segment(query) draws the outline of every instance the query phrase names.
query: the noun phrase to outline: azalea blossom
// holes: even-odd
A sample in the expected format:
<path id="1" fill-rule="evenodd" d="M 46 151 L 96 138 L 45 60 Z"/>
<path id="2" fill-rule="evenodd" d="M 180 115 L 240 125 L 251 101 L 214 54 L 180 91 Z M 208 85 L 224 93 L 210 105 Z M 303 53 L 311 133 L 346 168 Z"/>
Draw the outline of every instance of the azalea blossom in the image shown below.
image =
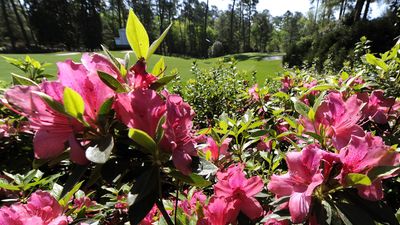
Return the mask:
<path id="1" fill-rule="evenodd" d="M 162 141 L 162 145 L 163 149 L 167 150 L 172 152 L 172 159 L 175 166 L 177 168 L 184 174 L 191 174 L 191 163 L 192 161 L 191 156 L 198 156 L 195 147 L 195 141 L 191 133 L 193 124 L 192 120 L 194 116 L 194 112 L 188 103 L 184 102 L 182 98 L 178 95 L 165 93 L 166 97 L 166 122 L 162 126 L 165 132 L 164 138 Z"/>
<path id="2" fill-rule="evenodd" d="M 326 97 L 316 111 L 314 121 L 311 121 L 307 118 L 301 117 L 300 121 L 308 132 L 314 132 L 321 135 L 321 129 L 322 129 L 325 137 L 331 137 L 331 142 L 336 149 L 340 149 L 347 145 L 350 140 L 351 135 L 363 136 L 364 132 L 361 127 L 357 124 L 362 116 L 361 112 L 362 104 L 360 100 L 358 100 L 356 95 L 351 96 L 350 98 L 344 101 L 340 93 L 336 92 L 331 92 Z"/>
<path id="3" fill-rule="evenodd" d="M 235 203 L 227 200 L 227 199 L 220 197 L 213 196 L 210 200 L 207 206 L 204 207 L 204 218 L 200 220 L 199 219 L 198 225 L 226 225 L 232 223 L 233 223 L 236 218 L 238 213 L 236 209 Z"/>
<path id="4" fill-rule="evenodd" d="M 26 204 L 17 203 L 10 206 L 4 206 L 0 208 L 0 224 L 5 225 L 68 225 L 70 221 L 68 217 L 64 214 L 64 210 L 52 196 L 47 192 L 41 191 L 39 190 L 32 194 L 28 200 Z"/>
<path id="5" fill-rule="evenodd" d="M 83 64 L 77 64 L 69 60 L 57 63 L 58 71 L 58 81 L 50 82 L 45 81 L 38 86 L 23 86 L 17 85 L 10 89 L 5 93 L 5 97 L 11 106 L 22 115 L 28 117 L 30 124 L 30 128 L 35 131 L 34 144 L 35 157 L 41 159 L 49 159 L 59 156 L 65 149 L 65 143 L 68 142 L 71 149 L 71 160 L 79 164 L 86 164 L 89 162 L 85 156 L 85 151 L 80 142 L 76 138 L 76 134 L 82 134 L 85 126 L 71 117 L 54 110 L 38 96 L 35 92 L 41 92 L 46 94 L 61 104 L 63 103 L 63 94 L 65 86 L 71 88 L 81 96 L 84 103 L 84 111 L 83 118 L 89 125 L 92 129 L 97 129 L 97 115 L 102 104 L 108 99 L 114 96 L 114 91 L 104 84 L 99 78 L 93 65 L 86 62 L 90 61 L 90 55 L 84 54 L 82 58 Z M 85 68 L 85 64 L 90 66 Z"/>
<path id="6" fill-rule="evenodd" d="M 166 105 L 162 98 L 153 90 L 149 89 L 145 90 L 140 89 L 136 89 L 128 93 L 123 93 L 117 94 L 116 101 L 114 105 L 115 110 L 118 118 L 126 125 L 131 128 L 139 129 L 146 132 L 150 136 L 154 138 L 157 126 L 160 119 L 166 112 Z"/>
<path id="7" fill-rule="evenodd" d="M 389 115 L 390 115 L 391 111 L 394 111 L 393 106 L 394 106 L 396 102 L 394 98 L 385 98 L 384 96 L 384 92 L 381 90 L 374 90 L 368 97 L 368 93 L 360 93 L 357 95 L 360 100 L 364 103 L 367 104 L 363 107 L 362 112 L 362 114 L 365 119 L 369 119 L 374 121 L 374 122 L 379 124 L 383 124 L 387 123 Z"/>
<path id="8" fill-rule="evenodd" d="M 76 119 L 71 118 L 54 110 L 45 103 L 38 95 L 33 93 L 35 91 L 39 91 L 49 95 L 52 94 L 53 99 L 57 101 L 61 101 L 60 96 L 55 90 L 61 91 L 59 83 L 51 82 L 45 82 L 38 87 L 32 86 L 14 86 L 5 93 L 5 96 L 9 103 L 22 115 L 28 117 L 30 130 L 31 129 L 35 131 L 33 142 L 34 147 L 35 157 L 41 159 L 48 159 L 56 157 L 62 153 L 65 149 L 65 143 L 69 142 L 71 146 L 71 158 L 75 163 L 86 164 L 87 161 L 84 155 L 84 151 L 80 145 L 76 145 L 74 133 L 78 133 L 83 131 L 83 125 L 79 123 Z"/>
<path id="9" fill-rule="evenodd" d="M 140 225 L 152 225 L 155 221 L 156 223 L 155 217 L 157 213 L 157 206 L 155 205 L 154 204 L 151 210 L 150 210 L 146 216 L 139 224 Z"/>
<path id="10" fill-rule="evenodd" d="M 258 84 L 256 84 L 252 86 L 248 91 L 249 95 L 251 96 L 251 100 L 255 102 L 259 101 L 260 99 L 260 97 L 258 93 Z"/>
<path id="11" fill-rule="evenodd" d="M 214 191 L 216 196 L 225 198 L 229 202 L 233 202 L 234 204 L 237 215 L 240 211 L 248 217 L 253 220 L 258 218 L 263 215 L 263 210 L 261 204 L 253 197 L 257 194 L 262 190 L 264 186 L 263 182 L 260 177 L 254 176 L 248 179 L 246 178 L 241 165 L 236 165 L 228 168 L 226 172 L 217 172 L 218 181 L 214 187 Z"/>
<path id="12" fill-rule="evenodd" d="M 96 53 L 91 55 L 84 54 L 82 58 L 82 62 L 87 69 L 95 72 L 100 71 L 104 72 L 109 75 L 110 75 L 118 81 L 124 86 L 126 86 L 129 90 L 140 89 L 148 89 L 151 84 L 155 82 L 158 78 L 151 74 L 147 73 L 146 68 L 146 64 L 144 61 L 140 60 L 128 70 L 124 76 L 122 75 L 120 70 L 109 60 L 104 56 L 100 54 Z M 124 66 L 123 62 L 118 62 L 123 66 Z"/>
<path id="13" fill-rule="evenodd" d="M 181 201 L 179 201 L 178 206 L 189 216 L 191 216 L 196 213 L 196 208 L 198 203 L 200 206 L 204 206 L 207 199 L 207 196 L 201 191 L 195 191 L 192 196 L 188 199 Z"/>
<path id="14" fill-rule="evenodd" d="M 288 168 L 288 173 L 281 175 L 272 175 L 270 182 L 268 184 L 268 190 L 277 195 L 277 197 L 290 196 L 288 207 L 290 212 L 292 223 L 300 223 L 305 221 L 309 213 L 312 200 L 312 195 L 316 187 L 322 184 L 327 177 L 334 163 L 339 161 L 339 157 L 335 154 L 321 150 L 318 145 L 307 145 L 301 152 L 289 152 L 286 156 L 286 161 Z M 321 162 L 324 162 L 325 168 L 324 167 L 325 174 L 322 173 L 322 169 L 320 168 Z"/>
<path id="15" fill-rule="evenodd" d="M 288 92 L 291 87 L 293 86 L 294 82 L 294 80 L 289 76 L 285 75 L 284 78 L 281 79 L 282 86 L 280 90 L 280 91 L 284 92 Z"/>
<path id="16" fill-rule="evenodd" d="M 228 151 L 229 145 L 232 139 L 230 138 L 225 138 L 221 144 L 220 146 L 216 143 L 212 137 L 207 137 L 207 147 L 203 148 L 203 150 L 205 153 L 210 152 L 211 154 L 211 158 L 213 161 L 217 161 L 220 157 L 221 156 L 225 156 L 229 154 Z"/>
<path id="17" fill-rule="evenodd" d="M 370 133 L 367 133 L 364 137 L 352 136 L 349 145 L 342 149 L 339 154 L 343 167 L 341 173 L 341 182 L 346 186 L 346 176 L 350 173 L 356 173 L 367 174 L 372 169 L 379 166 L 396 166 L 400 164 L 400 154 L 392 150 L 390 146 L 385 145 L 381 137 L 374 136 Z M 373 182 L 371 186 L 358 186 L 359 195 L 370 200 L 381 200 L 383 197 L 382 183 L 381 179 L 378 179 Z M 388 178 L 396 175 L 396 173 L 386 175 L 384 178 Z"/>

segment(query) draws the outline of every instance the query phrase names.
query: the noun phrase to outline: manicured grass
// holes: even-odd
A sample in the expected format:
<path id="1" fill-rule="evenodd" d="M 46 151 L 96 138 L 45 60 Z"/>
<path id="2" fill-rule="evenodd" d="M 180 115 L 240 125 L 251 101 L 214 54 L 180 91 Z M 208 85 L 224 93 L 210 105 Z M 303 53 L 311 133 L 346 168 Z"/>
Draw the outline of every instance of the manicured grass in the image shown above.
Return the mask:
<path id="1" fill-rule="evenodd" d="M 281 60 L 265 60 L 265 57 L 271 56 L 269 54 L 261 53 L 244 53 L 242 54 L 230 55 L 218 58 L 204 59 L 183 58 L 166 56 L 165 59 L 168 73 L 173 69 L 177 69 L 182 80 L 187 80 L 193 76 L 190 71 L 193 61 L 197 61 L 200 68 L 209 68 L 219 59 L 223 58 L 226 60 L 231 57 L 235 58 L 238 62 L 237 66 L 239 70 L 243 70 L 249 72 L 256 71 L 257 80 L 259 84 L 263 84 L 265 79 L 275 77 L 278 72 L 282 71 Z M 66 52 L 59 53 L 37 54 L 28 54 L 33 58 L 41 62 L 47 62 L 52 64 L 46 69 L 47 73 L 56 75 L 57 71 L 56 62 L 63 61 L 67 59 L 71 59 L 76 62 L 80 62 L 81 53 L 74 54 Z M 0 80 L 11 81 L 11 72 L 20 73 L 17 68 L 7 63 L 4 59 L 0 57 Z M 150 71 L 154 64 L 158 61 L 161 56 L 159 55 L 153 55 L 149 61 L 148 71 Z M 4 56 L 16 58 L 24 58 L 26 54 L 0 54 L 0 56 Z M 123 58 L 126 52 L 116 51 L 112 53 L 117 57 Z M 133 53 L 131 53 L 131 60 L 135 57 Z"/>

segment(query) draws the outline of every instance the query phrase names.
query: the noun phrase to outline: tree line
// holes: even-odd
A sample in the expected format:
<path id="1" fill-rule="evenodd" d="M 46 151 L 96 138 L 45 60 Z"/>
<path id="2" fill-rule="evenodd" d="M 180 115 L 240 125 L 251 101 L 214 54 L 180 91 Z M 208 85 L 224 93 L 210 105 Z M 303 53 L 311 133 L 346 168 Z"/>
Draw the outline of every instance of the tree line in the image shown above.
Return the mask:
<path id="1" fill-rule="evenodd" d="M 364 21 L 369 21 L 370 5 L 376 1 L 398 8 L 398 0 L 310 0 L 314 7 L 305 15 L 298 12 L 287 12 L 281 16 L 272 17 L 267 9 L 260 12 L 255 9 L 260 0 L 232 0 L 227 10 L 221 10 L 211 4 L 209 0 L 205 1 L 193 0 L 0 0 L 0 50 L 5 51 L 52 51 L 56 50 L 81 51 L 92 51 L 100 48 L 100 44 L 104 44 L 113 49 L 117 48 L 113 39 L 119 35 L 118 28 L 124 28 L 129 8 L 133 9 L 148 31 L 150 39 L 153 40 L 161 34 L 165 28 L 172 24 L 169 34 L 160 50 L 165 54 L 173 54 L 197 57 L 217 56 L 229 53 L 234 53 L 254 51 L 261 52 L 292 52 L 299 45 L 299 41 L 306 42 L 310 39 L 314 41 L 322 37 L 330 31 L 323 30 L 330 27 L 356 26 Z"/>

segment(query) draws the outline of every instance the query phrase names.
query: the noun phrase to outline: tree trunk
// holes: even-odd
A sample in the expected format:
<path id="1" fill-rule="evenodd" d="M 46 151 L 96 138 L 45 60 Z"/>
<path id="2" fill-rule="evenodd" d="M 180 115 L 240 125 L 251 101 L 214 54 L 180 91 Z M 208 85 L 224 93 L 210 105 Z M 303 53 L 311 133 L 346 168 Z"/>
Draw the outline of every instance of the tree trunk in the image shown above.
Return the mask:
<path id="1" fill-rule="evenodd" d="M 35 45 L 37 44 L 37 40 L 33 31 L 30 21 L 26 12 L 24 6 L 21 2 L 22 1 L 18 0 L 18 3 L 22 12 L 22 14 L 24 17 L 27 23 L 31 37 Z"/>
<path id="2" fill-rule="evenodd" d="M 344 2 L 346 1 L 342 0 L 340 6 L 339 16 L 339 20 L 341 20 L 344 7 Z"/>
<path id="3" fill-rule="evenodd" d="M 231 8 L 230 23 L 230 43 L 229 43 L 232 48 L 233 45 L 233 28 L 234 12 L 235 4 L 236 0 L 233 0 L 232 9 Z"/>
<path id="4" fill-rule="evenodd" d="M 29 47 L 30 47 L 30 42 L 24 27 L 23 22 L 19 14 L 16 6 L 14 0 L 12 0 L 10 1 L 15 15 L 19 26 L 21 30 L 23 36 L 25 40 L 26 46 Z"/>
<path id="5" fill-rule="evenodd" d="M 317 21 L 317 19 L 319 4 L 319 0 L 317 0 L 317 3 L 315 11 L 314 19 L 314 23 L 318 22 Z"/>
<path id="6" fill-rule="evenodd" d="M 365 0 L 357 0 L 354 10 L 354 14 L 353 21 L 356 22 L 360 20 L 360 18 L 363 6 L 364 6 Z"/>
<path id="7" fill-rule="evenodd" d="M 369 14 L 369 9 L 371 1 L 372 0 L 367 0 L 364 12 L 363 19 L 363 20 L 367 20 L 368 12 Z"/>
<path id="8" fill-rule="evenodd" d="M 206 57 L 208 52 L 208 47 L 207 34 L 208 18 L 208 14 L 209 0 L 207 0 L 205 14 L 204 24 L 203 37 L 203 45 L 202 47 L 204 51 L 203 55 Z"/>
<path id="9" fill-rule="evenodd" d="M 14 50 L 16 49 L 15 38 L 12 31 L 9 19 L 7 15 L 6 5 L 4 1 L 5 0 L 0 0 L 1 1 L 1 5 L 2 9 L 3 19 L 4 19 L 8 34 L 9 37 L 11 42 L 12 48 Z"/>
<path id="10" fill-rule="evenodd" d="M 123 27 L 122 14 L 121 0 L 117 0 L 117 8 L 118 20 L 119 28 L 122 28 Z"/>

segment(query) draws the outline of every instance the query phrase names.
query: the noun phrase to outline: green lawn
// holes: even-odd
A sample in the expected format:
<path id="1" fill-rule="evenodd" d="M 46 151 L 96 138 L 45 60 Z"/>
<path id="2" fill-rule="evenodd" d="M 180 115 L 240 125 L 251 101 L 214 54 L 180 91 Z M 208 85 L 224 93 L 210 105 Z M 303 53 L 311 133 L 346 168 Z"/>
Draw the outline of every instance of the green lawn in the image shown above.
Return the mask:
<path id="1" fill-rule="evenodd" d="M 225 56 L 225 58 L 233 57 L 238 60 L 238 69 L 250 72 L 252 71 L 256 71 L 257 80 L 259 84 L 263 84 L 265 79 L 274 77 L 278 72 L 282 71 L 281 60 L 267 60 L 263 59 L 271 55 L 263 53 L 245 53 L 233 55 Z M 189 79 L 192 75 L 190 71 L 192 62 L 196 60 L 200 68 L 207 68 L 213 65 L 219 58 L 203 59 L 199 59 L 172 57 L 167 56 L 165 58 L 167 69 L 167 73 L 175 68 L 178 70 L 179 74 L 183 80 Z M 41 62 L 47 62 L 52 64 L 47 69 L 47 73 L 55 75 L 57 71 L 55 63 L 59 61 L 63 61 L 67 59 L 71 59 L 77 62 L 80 62 L 81 53 L 76 54 L 72 54 L 65 52 L 58 53 L 38 54 L 28 54 L 33 58 Z M 18 69 L 9 64 L 3 59 L 0 57 L 0 80 L 8 81 L 12 80 L 10 74 L 12 72 L 19 74 Z M 158 61 L 161 56 L 159 55 L 154 55 L 149 61 L 149 72 L 154 64 Z M 24 58 L 26 54 L 0 54 L 0 56 L 3 56 L 18 58 Z M 112 53 L 117 57 L 123 58 L 125 53 L 120 51 L 117 51 Z M 134 57 L 133 52 L 130 58 Z"/>

